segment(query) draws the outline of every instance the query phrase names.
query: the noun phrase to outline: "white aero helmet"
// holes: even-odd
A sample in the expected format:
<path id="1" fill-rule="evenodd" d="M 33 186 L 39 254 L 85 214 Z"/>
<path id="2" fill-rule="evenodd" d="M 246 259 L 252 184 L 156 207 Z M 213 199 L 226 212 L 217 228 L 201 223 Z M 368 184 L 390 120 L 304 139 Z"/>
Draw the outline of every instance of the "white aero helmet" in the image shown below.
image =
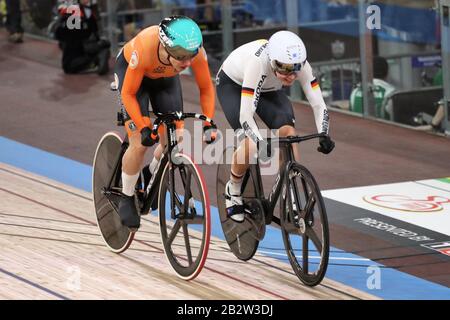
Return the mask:
<path id="1" fill-rule="evenodd" d="M 288 31 L 278 31 L 271 36 L 269 40 L 268 49 L 270 62 L 273 70 L 281 74 L 291 74 L 289 73 L 300 71 L 307 58 L 306 48 L 299 36 L 292 32 Z"/>

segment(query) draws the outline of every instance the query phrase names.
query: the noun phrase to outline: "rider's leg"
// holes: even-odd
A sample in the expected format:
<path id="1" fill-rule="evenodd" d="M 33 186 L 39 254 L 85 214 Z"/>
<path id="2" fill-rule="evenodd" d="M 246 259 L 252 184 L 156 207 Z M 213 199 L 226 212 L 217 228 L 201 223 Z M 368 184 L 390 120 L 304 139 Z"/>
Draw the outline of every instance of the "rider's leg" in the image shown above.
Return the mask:
<path id="1" fill-rule="evenodd" d="M 296 136 L 296 132 L 294 127 L 289 125 L 284 125 L 286 126 L 282 126 L 277 132 L 278 137 Z M 295 198 L 295 194 L 293 186 L 292 187 L 292 183 L 290 189 L 290 194 L 292 206 L 292 208 L 294 212 L 294 220 L 298 216 L 296 212 L 297 212 L 297 204 Z M 296 161 L 299 161 L 300 157 L 299 147 L 298 144 L 292 144 L 291 146 L 293 150 L 294 157 Z M 284 159 L 280 159 L 280 164 L 284 163 Z M 280 153 L 280 157 L 282 156 Z M 291 177 L 294 179 L 296 178 Z"/>
<path id="2" fill-rule="evenodd" d="M 280 128 L 279 128 L 277 132 L 277 136 L 282 137 L 294 136 L 296 135 L 296 131 L 294 127 L 290 125 L 285 125 Z M 299 148 L 298 144 L 292 144 L 293 151 L 295 160 L 298 161 L 300 160 L 300 155 Z"/>
<path id="3" fill-rule="evenodd" d="M 139 228 L 140 224 L 140 217 L 136 208 L 134 196 L 136 183 L 138 179 L 147 147 L 142 146 L 140 133 L 137 131 L 129 132 L 128 131 L 129 141 L 129 146 L 122 159 L 122 193 L 124 194 L 119 203 L 119 212 L 123 225 L 124 225 L 130 228 Z"/>
<path id="4" fill-rule="evenodd" d="M 242 183 L 242 179 L 250 164 L 252 159 L 256 156 L 257 151 L 257 147 L 255 143 L 250 139 L 246 136 L 241 142 L 239 146 L 235 152 L 234 152 L 232 161 L 231 170 L 230 180 L 235 183 L 238 184 Z"/>
<path id="5" fill-rule="evenodd" d="M 145 78 L 144 85 L 149 95 L 149 97 L 153 110 L 155 114 L 165 114 L 175 112 L 183 112 L 183 102 L 181 84 L 179 75 L 170 78 L 146 79 Z M 154 152 L 154 156 L 150 164 L 150 172 L 153 174 L 158 169 L 161 158 L 167 143 L 166 134 L 166 129 L 165 125 L 161 125 L 158 132 L 160 144 L 157 147 Z M 182 126 L 182 122 L 175 124 L 178 130 Z M 177 129 L 177 137 L 179 136 Z"/>
<path id="6" fill-rule="evenodd" d="M 249 159 L 250 149 L 256 150 L 256 146 L 251 145 L 249 139 L 243 139 L 238 148 L 233 155 L 230 178 L 225 187 L 226 209 L 230 218 L 236 221 L 244 221 L 244 213 L 241 192 L 242 179 L 250 163 Z M 241 125 L 239 120 L 242 85 L 236 83 L 221 70 L 217 76 L 216 83 L 217 95 L 227 120 L 231 127 L 235 130 L 241 129 Z"/>
<path id="7" fill-rule="evenodd" d="M 153 154 L 153 158 L 149 166 L 150 173 L 153 175 L 159 168 L 160 161 L 167 143 L 166 129 L 165 125 L 161 125 L 158 132 L 159 138 L 159 143 L 157 147 L 155 149 Z M 181 143 L 183 135 L 183 123 L 179 121 L 176 125 L 177 128 L 176 133 L 178 143 Z"/>
<path id="8" fill-rule="evenodd" d="M 153 154 L 153 158 L 149 166 L 149 169 L 152 176 L 151 182 L 153 182 L 154 173 L 159 169 L 159 164 L 167 142 L 164 125 L 162 125 L 158 133 L 159 137 L 159 143 L 157 147 L 155 149 Z"/>
<path id="9" fill-rule="evenodd" d="M 142 146 L 141 141 L 141 137 L 138 131 L 129 136 L 129 146 L 123 157 L 122 162 L 122 175 L 123 193 L 129 196 L 133 196 L 136 183 L 137 182 L 144 158 L 147 147 Z"/>
<path id="10" fill-rule="evenodd" d="M 242 180 L 252 160 L 256 156 L 257 150 L 256 144 L 250 138 L 244 138 L 241 142 L 238 148 L 233 155 L 231 170 L 230 179 L 226 186 L 226 205 L 227 211 L 230 216 L 230 218 L 238 222 L 242 222 L 244 219 L 244 211 L 242 199 Z"/>
<path id="11" fill-rule="evenodd" d="M 260 101 L 260 105 L 257 112 L 266 125 L 271 129 L 276 129 L 278 137 L 296 136 L 295 126 L 295 118 L 291 102 L 283 91 L 279 90 L 274 92 L 264 93 L 261 96 Z M 299 146 L 293 143 L 292 147 L 295 160 L 299 161 L 300 157 Z M 297 206 L 295 202 L 294 192 L 293 188 L 290 188 L 290 193 L 292 201 L 293 209 L 295 211 L 297 210 Z M 279 162 L 281 166 L 286 160 L 284 157 L 283 152 L 280 152 Z"/>

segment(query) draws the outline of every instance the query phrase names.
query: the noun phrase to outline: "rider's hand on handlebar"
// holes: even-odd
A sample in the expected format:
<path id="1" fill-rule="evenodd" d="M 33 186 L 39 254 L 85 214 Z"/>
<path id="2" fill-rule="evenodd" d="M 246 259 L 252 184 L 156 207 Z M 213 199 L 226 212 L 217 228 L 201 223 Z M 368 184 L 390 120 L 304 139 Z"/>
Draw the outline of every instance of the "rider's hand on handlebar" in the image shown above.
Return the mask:
<path id="1" fill-rule="evenodd" d="M 152 136 L 152 132 L 150 128 L 149 127 L 145 127 L 140 131 L 141 135 L 141 143 L 143 146 L 150 147 L 159 142 L 159 137 L 157 134 L 156 137 Z"/>
<path id="2" fill-rule="evenodd" d="M 215 125 L 211 125 L 209 122 L 205 122 L 205 124 L 203 128 L 203 141 L 208 144 L 214 143 L 217 138 L 217 128 Z"/>
<path id="3" fill-rule="evenodd" d="M 335 145 L 335 144 L 328 135 L 324 137 L 320 137 L 319 140 L 320 146 L 317 150 L 322 153 L 327 154 L 328 154 L 334 149 Z"/>

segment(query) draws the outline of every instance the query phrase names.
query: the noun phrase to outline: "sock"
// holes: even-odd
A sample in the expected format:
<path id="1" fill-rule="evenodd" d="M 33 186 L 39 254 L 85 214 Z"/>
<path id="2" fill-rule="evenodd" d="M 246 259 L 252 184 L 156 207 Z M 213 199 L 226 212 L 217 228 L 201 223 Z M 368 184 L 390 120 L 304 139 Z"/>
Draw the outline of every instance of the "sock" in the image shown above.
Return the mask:
<path id="1" fill-rule="evenodd" d="M 233 195 L 240 195 L 241 193 L 241 188 L 244 175 L 240 176 L 236 175 L 231 169 L 230 180 L 230 193 Z"/>
<path id="2" fill-rule="evenodd" d="M 133 196 L 135 191 L 135 186 L 140 174 L 139 171 L 137 174 L 133 175 L 129 175 L 125 173 L 122 170 L 122 193 L 128 196 Z"/>
<path id="3" fill-rule="evenodd" d="M 230 186 L 230 195 L 232 195 L 236 196 L 241 195 L 242 178 L 239 182 L 235 182 L 232 180 L 231 179 Z"/>

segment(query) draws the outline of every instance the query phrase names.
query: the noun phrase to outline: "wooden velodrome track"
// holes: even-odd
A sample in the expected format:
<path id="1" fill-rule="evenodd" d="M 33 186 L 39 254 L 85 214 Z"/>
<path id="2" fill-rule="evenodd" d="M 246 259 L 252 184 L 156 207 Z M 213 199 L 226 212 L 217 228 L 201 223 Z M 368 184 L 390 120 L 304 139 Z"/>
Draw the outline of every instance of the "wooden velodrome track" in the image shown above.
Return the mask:
<path id="1" fill-rule="evenodd" d="M 259 255 L 247 263 L 240 262 L 229 252 L 227 244 L 217 239 L 213 239 L 205 269 L 193 282 L 184 282 L 174 275 L 165 259 L 159 237 L 159 229 L 154 216 L 146 216 L 143 225 L 130 249 L 119 256 L 107 250 L 94 223 L 91 194 L 2 164 L 0 168 L 0 240 L 0 298 L 8 299 L 264 299 L 369 299 L 373 297 L 327 279 L 319 286 L 313 289 L 301 285 L 287 264 Z M 107 88 L 112 77 L 99 78 L 95 75 L 65 76 L 60 69 L 60 52 L 54 44 L 28 39 L 21 47 L 8 44 L 0 32 L 0 105 L 3 116 L 0 120 L 0 134 L 8 138 L 91 165 L 97 141 L 107 130 L 118 130 L 114 125 L 117 99 Z M 315 175 L 322 189 L 339 188 L 444 177 L 450 173 L 450 143 L 447 139 L 337 113 L 331 113 L 331 129 L 337 144 L 336 150 L 326 158 L 317 152 L 303 152 L 304 163 Z M 315 131 L 311 108 L 297 105 L 295 111 L 300 132 L 305 134 Z M 183 78 L 185 111 L 198 112 L 198 93 L 191 79 Z M 215 166 L 203 166 L 213 206 L 215 204 Z M 347 244 L 348 238 L 346 233 L 334 233 L 332 240 L 337 247 Z M 223 113 L 218 106 L 215 119 L 220 127 L 227 127 Z M 350 243 L 359 250 L 366 239 L 357 237 Z M 315 150 L 315 145 L 305 143 L 304 150 Z M 265 181 L 266 190 L 271 180 Z M 443 277 L 448 270 L 439 272 Z"/>
<path id="2" fill-rule="evenodd" d="M 2 252 L 0 259 L 0 298 L 5 299 L 283 299 L 372 299 L 372 296 L 327 279 L 317 288 L 304 287 L 289 270 L 289 266 L 273 259 L 258 255 L 251 261 L 246 263 L 238 261 L 229 251 L 225 242 L 218 239 L 212 239 L 206 267 L 196 280 L 187 282 L 177 278 L 168 265 L 160 242 L 158 222 L 155 216 L 146 216 L 131 247 L 124 253 L 120 255 L 107 251 L 96 225 L 91 194 L 76 189 L 14 168 L 0 163 L 0 181 L 4 181 L 0 189 L 1 204 L 0 219 L 0 245 Z"/>

